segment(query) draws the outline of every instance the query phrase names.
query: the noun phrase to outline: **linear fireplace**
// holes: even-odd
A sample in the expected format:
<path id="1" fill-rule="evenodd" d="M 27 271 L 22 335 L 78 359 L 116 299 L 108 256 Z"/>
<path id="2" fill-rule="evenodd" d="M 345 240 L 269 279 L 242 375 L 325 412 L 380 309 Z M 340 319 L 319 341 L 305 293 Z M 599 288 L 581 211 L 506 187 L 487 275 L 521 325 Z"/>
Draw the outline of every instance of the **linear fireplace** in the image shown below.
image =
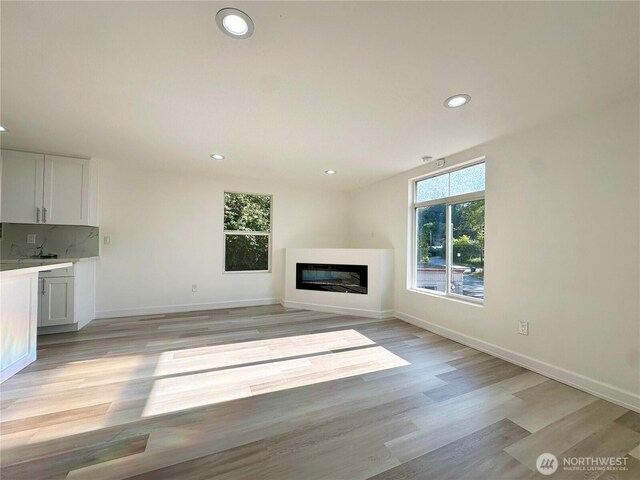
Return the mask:
<path id="1" fill-rule="evenodd" d="M 368 265 L 362 265 L 328 264 L 306 263 L 296 263 L 296 289 L 309 290 L 317 290 L 358 294 L 368 294 Z"/>

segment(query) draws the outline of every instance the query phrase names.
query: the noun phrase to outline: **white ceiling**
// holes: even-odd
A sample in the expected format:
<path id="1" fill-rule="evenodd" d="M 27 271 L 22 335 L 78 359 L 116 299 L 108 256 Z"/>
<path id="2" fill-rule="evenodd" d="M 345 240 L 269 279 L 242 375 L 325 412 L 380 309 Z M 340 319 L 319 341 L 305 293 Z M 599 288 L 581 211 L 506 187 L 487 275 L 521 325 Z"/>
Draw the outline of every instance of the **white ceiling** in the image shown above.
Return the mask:
<path id="1" fill-rule="evenodd" d="M 152 164 L 155 168 L 206 169 L 225 175 L 286 179 L 348 189 L 418 166 L 422 155 L 445 156 L 544 121 L 639 91 L 639 3 L 584 2 L 433 2 L 15 2 L 1 1 L 1 124 L 11 131 L 2 135 L 3 146 Z M 222 34 L 214 23 L 217 10 L 230 6 L 240 8 L 253 18 L 256 32 L 249 40 L 236 40 Z M 443 99 L 455 93 L 469 93 L 473 99 L 464 109 L 444 109 Z M 219 163 L 207 157 L 217 151 L 228 157 Z M 333 178 L 322 174 L 329 168 L 339 171 Z"/>

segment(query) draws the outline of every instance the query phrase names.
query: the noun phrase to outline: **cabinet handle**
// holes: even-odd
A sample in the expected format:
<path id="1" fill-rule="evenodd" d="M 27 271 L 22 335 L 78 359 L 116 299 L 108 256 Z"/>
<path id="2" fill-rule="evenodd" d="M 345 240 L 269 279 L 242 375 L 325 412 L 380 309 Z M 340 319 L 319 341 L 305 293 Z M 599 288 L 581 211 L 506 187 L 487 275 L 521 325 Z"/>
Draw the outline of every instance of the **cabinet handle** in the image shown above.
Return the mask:
<path id="1" fill-rule="evenodd" d="M 41 291 L 42 295 L 45 295 L 45 279 L 41 279 L 42 287 Z"/>
<path id="2" fill-rule="evenodd" d="M 43 207 L 43 223 L 46 223 L 47 221 L 47 211 L 46 207 Z"/>
<path id="3" fill-rule="evenodd" d="M 36 209 L 36 223 L 40 223 L 40 209 L 38 206 Z"/>

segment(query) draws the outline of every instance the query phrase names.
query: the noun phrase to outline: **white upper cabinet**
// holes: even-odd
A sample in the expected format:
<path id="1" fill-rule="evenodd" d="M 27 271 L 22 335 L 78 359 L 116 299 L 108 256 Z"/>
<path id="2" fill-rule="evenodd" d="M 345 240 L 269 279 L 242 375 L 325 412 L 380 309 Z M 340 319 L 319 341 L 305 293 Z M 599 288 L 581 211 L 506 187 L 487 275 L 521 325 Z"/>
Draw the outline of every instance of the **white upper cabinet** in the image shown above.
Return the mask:
<path id="1" fill-rule="evenodd" d="M 2 181 L 1 218 L 3 222 L 26 223 L 44 223 L 66 225 L 97 225 L 96 177 L 95 167 L 90 160 L 62 156 L 35 154 L 31 153 L 2 150 Z"/>
<path id="2" fill-rule="evenodd" d="M 85 225 L 89 223 L 89 200 L 90 166 L 89 160 L 66 157 L 45 155 L 44 170 L 44 194 L 43 207 L 44 219 L 45 223 L 60 224 Z"/>
<path id="3" fill-rule="evenodd" d="M 28 223 L 37 223 L 42 222 L 43 209 L 44 167 L 44 155 L 22 152 L 3 150 L 2 155 L 1 216 L 3 222 Z"/>

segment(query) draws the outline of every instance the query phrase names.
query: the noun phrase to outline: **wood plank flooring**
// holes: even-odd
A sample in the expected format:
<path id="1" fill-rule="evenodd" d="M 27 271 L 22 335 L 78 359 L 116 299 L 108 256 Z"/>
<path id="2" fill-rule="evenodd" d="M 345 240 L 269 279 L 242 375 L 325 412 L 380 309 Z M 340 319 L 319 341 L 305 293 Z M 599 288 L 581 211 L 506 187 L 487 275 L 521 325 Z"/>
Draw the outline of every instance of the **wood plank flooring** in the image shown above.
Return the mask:
<path id="1" fill-rule="evenodd" d="M 606 480 L 640 478 L 640 415 L 517 366 L 395 319 L 379 320 L 267 306 L 191 313 L 96 320 L 80 332 L 39 337 L 38 361 L 0 386 L 1 479 L 145 479 L 234 480 L 466 479 L 481 480 L 557 478 Z M 625 471 L 559 470 L 549 478 L 538 473 L 535 460 L 543 452 L 554 453 L 561 463 L 565 458 L 620 456 L 626 463 Z"/>

